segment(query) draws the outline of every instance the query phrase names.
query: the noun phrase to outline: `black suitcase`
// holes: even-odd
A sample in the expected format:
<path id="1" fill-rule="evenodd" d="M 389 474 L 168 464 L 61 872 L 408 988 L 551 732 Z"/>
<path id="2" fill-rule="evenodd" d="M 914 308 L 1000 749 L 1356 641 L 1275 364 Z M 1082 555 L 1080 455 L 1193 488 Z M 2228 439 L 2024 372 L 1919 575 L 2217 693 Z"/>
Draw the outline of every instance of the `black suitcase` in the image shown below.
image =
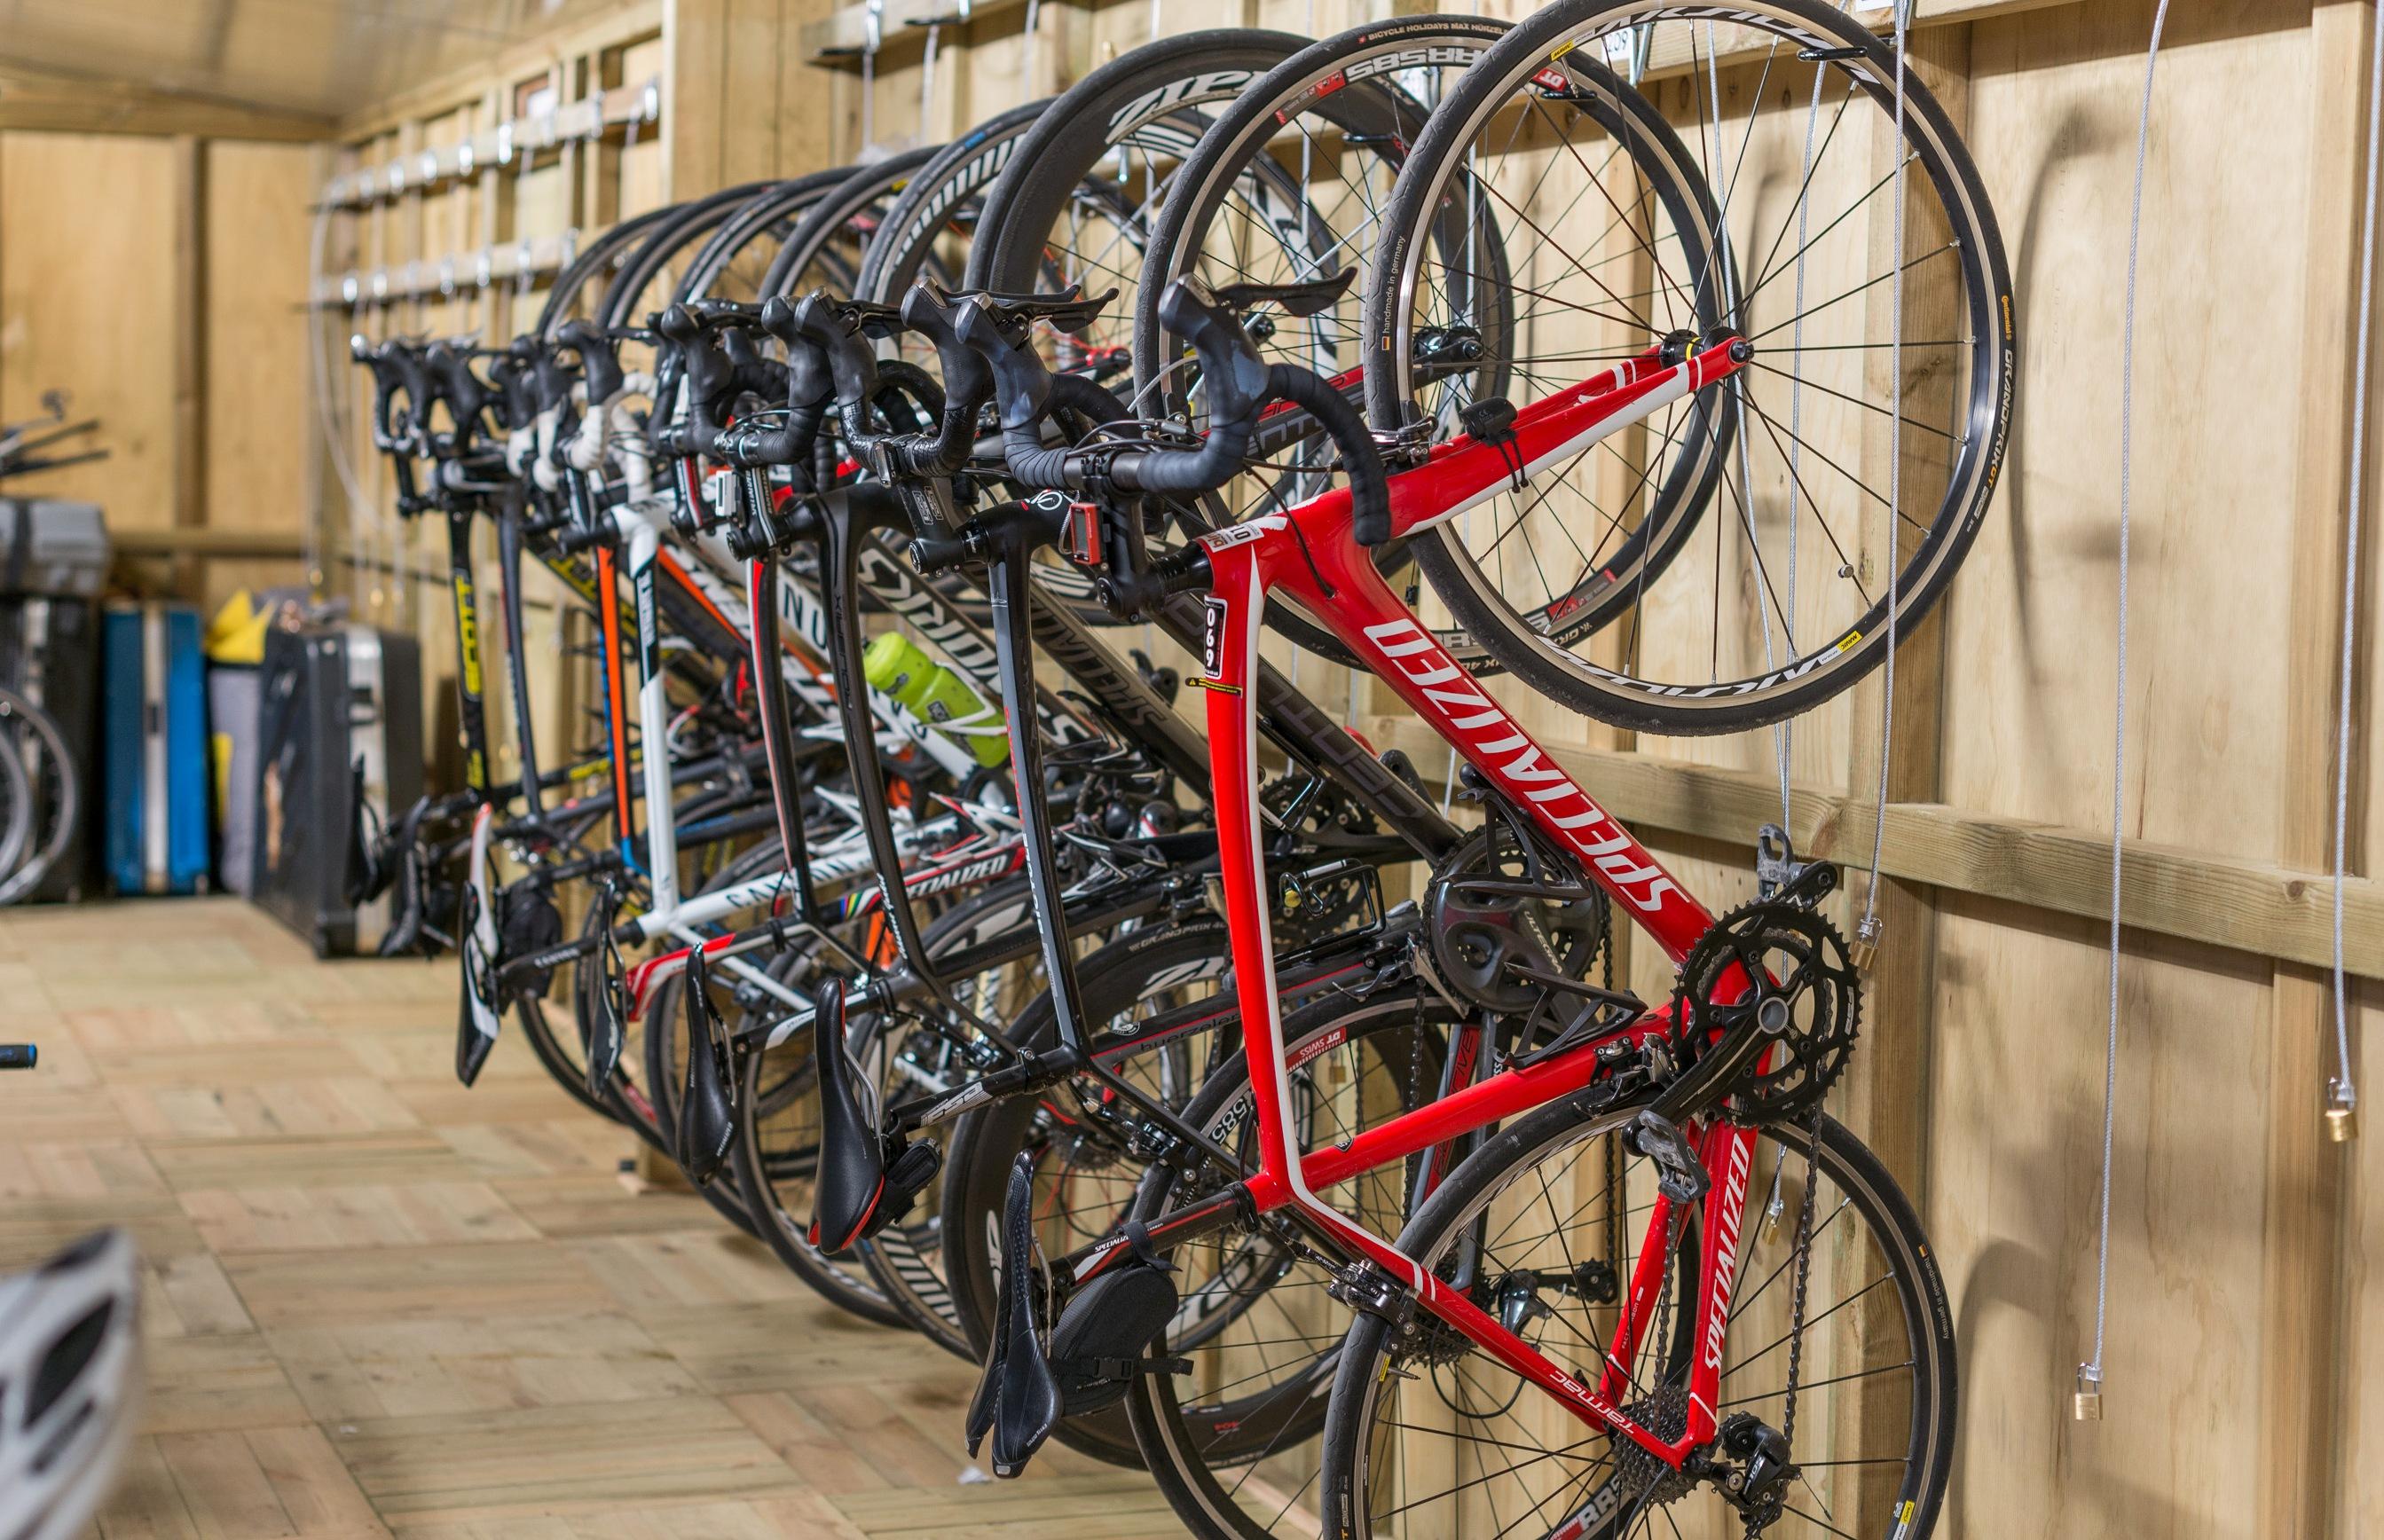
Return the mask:
<path id="1" fill-rule="evenodd" d="M 94 874 L 94 844 L 88 832 L 96 825 L 101 789 L 96 766 L 100 657 L 98 607 L 90 599 L 34 596 L 0 600 L 0 680 L 50 714 L 66 742 L 75 784 L 81 791 L 81 814 L 62 856 L 26 897 L 27 900 L 70 900 L 81 898 Z"/>
<path id="2" fill-rule="evenodd" d="M 319 957 L 373 951 L 389 923 L 386 897 L 358 906 L 354 900 L 365 852 L 393 814 L 410 808 L 421 794 L 424 768 L 419 651 L 415 638 L 355 624 L 268 632 L 263 660 L 254 876 L 255 900 L 310 942 Z"/>

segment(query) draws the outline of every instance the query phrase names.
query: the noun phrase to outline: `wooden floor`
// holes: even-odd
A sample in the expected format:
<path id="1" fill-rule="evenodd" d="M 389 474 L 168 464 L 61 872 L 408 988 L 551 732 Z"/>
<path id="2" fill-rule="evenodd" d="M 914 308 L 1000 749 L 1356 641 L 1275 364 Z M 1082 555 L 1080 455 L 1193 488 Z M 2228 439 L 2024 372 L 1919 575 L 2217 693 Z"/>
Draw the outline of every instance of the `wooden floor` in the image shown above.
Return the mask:
<path id="1" fill-rule="evenodd" d="M 319 962 L 275 924 L 234 900 L 0 911 L 0 1039 L 39 1042 L 40 1070 L 0 1078 L 0 1266 L 14 1266 L 97 1225 L 128 1225 L 145 1253 L 149 1391 L 145 1430 L 100 1530 L 108 1539 L 393 1536 L 405 1540 L 819 1536 L 1140 1536 L 1181 1534 L 1145 1478 L 1054 1451 L 1023 1482 L 965 1485 L 959 1428 L 972 1372 L 917 1337 L 863 1324 L 826 1305 L 689 1195 L 630 1192 L 616 1173 L 627 1137 L 569 1102 L 516 1037 L 503 1042 L 473 1090 L 452 1078 L 455 976 L 452 963 Z"/>

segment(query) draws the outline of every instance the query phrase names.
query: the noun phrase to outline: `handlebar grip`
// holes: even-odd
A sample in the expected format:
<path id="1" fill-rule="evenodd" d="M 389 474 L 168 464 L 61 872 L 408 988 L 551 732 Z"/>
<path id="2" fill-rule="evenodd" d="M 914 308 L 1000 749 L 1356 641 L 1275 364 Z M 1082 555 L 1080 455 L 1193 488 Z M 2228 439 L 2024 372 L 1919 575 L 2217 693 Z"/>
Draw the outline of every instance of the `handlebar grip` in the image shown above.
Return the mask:
<path id="1" fill-rule="evenodd" d="M 397 448 L 406 432 L 391 423 L 398 398 L 403 395 L 406 418 L 410 421 L 417 416 L 428 391 L 415 350 L 397 341 L 376 345 L 361 334 L 354 334 L 350 341 L 352 356 L 369 370 L 375 381 L 374 426 L 377 443 L 385 448 Z"/>
<path id="2" fill-rule="evenodd" d="M 544 348 L 537 353 L 533 367 L 538 406 L 541 414 L 550 410 L 559 410 L 567 406 L 575 381 L 573 370 L 562 361 L 559 348 Z"/>
<path id="3" fill-rule="evenodd" d="M 498 404 L 503 426 L 509 429 L 520 429 L 532 425 L 539 413 L 538 382 L 533 366 L 519 354 L 509 354 L 494 361 L 490 369 L 490 379 L 496 388 Z"/>
<path id="4" fill-rule="evenodd" d="M 486 385 L 471 371 L 468 359 L 446 343 L 435 343 L 424 352 L 423 365 L 432 387 L 430 398 L 417 404 L 416 415 L 416 425 L 425 434 L 431 430 L 428 414 L 432 401 L 444 401 L 455 429 L 460 438 L 468 439 L 477 430 L 479 417 L 489 404 L 490 393 Z"/>
<path id="5" fill-rule="evenodd" d="M 656 319 L 656 330 L 673 348 L 687 385 L 689 422 L 664 430 L 659 437 L 664 451 L 679 454 L 709 453 L 716 441 L 723 414 L 735 385 L 735 368 L 715 338 L 710 335 L 697 316 L 683 304 L 672 304 Z"/>
<path id="6" fill-rule="evenodd" d="M 836 397 L 840 405 L 865 405 L 877 392 L 875 353 L 859 337 L 858 330 L 838 313 L 837 304 L 825 290 L 815 290 L 795 306 L 793 321 L 798 333 L 824 350 L 834 382 Z"/>
<path id="7" fill-rule="evenodd" d="M 1268 366 L 1251 342 L 1238 317 L 1197 278 L 1187 274 L 1172 281 L 1161 297 L 1158 319 L 1166 330 L 1190 342 L 1199 361 L 1211 422 L 1242 420 L 1253 416 L 1267 388 Z"/>
<path id="8" fill-rule="evenodd" d="M 620 365 L 616 342 L 590 322 L 576 318 L 562 325 L 556 334 L 556 342 L 579 354 L 587 396 L 590 407 L 611 400 L 622 391 L 627 377 Z"/>
<path id="9" fill-rule="evenodd" d="M 826 353 L 801 331 L 794 304 L 782 296 L 774 295 L 762 305 L 759 321 L 764 330 L 781 342 L 787 352 L 788 404 L 796 409 L 822 406 L 834 397 L 836 387 Z"/>
<path id="10" fill-rule="evenodd" d="M 1392 513 L 1383 457 L 1356 405 L 1339 389 L 1311 370 L 1293 365 L 1276 365 L 1268 371 L 1268 394 L 1285 400 L 1312 415 L 1338 452 L 1351 489 L 1353 538 L 1370 550 L 1387 542 L 1392 537 Z"/>
<path id="11" fill-rule="evenodd" d="M 938 356 L 948 405 L 970 402 L 971 412 L 994 393 L 994 376 L 988 360 L 961 338 L 956 321 L 960 304 L 923 279 L 910 290 L 901 304 L 901 318 L 910 329 L 929 339 Z"/>
<path id="12" fill-rule="evenodd" d="M 1028 428 L 1041 420 L 1052 389 L 1050 371 L 1027 339 L 1013 340 L 982 304 L 970 297 L 957 306 L 955 329 L 960 340 L 986 360 L 994 381 L 1001 425 L 1005 430 Z"/>
<path id="13" fill-rule="evenodd" d="M 767 399 L 776 398 L 785 392 L 788 383 L 788 370 L 784 366 L 764 356 L 755 346 L 750 334 L 740 328 L 726 330 L 721 337 L 722 351 L 731 365 L 734 389 Z"/>

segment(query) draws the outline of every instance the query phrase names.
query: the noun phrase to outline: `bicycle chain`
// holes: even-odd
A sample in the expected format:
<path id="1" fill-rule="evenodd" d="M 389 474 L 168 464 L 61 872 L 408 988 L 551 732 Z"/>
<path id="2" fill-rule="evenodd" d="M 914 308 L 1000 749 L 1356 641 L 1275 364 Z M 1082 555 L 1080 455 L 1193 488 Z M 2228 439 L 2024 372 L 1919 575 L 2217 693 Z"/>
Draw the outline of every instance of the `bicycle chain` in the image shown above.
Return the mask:
<path id="1" fill-rule="evenodd" d="M 1796 1263 L 1792 1295 L 1788 1363 L 1781 1434 L 1793 1455 L 1808 1287 L 1815 1211 L 1818 1195 L 1818 1160 L 1823 1108 L 1817 1101 L 1807 1119 L 1808 1136 L 1806 1183 L 1795 1236 Z M 1763 1511 L 1747 1515 L 1745 1534 L 1748 1540 L 1756 1540 L 1784 1510 L 1784 1502 L 1776 1500 Z"/>

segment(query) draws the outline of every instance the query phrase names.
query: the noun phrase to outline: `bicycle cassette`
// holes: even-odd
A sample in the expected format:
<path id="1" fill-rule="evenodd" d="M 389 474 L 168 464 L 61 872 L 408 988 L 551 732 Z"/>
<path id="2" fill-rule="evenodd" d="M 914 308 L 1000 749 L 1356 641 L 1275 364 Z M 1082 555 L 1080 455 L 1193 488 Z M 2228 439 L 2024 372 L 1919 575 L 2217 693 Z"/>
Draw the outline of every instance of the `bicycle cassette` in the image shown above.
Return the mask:
<path id="1" fill-rule="evenodd" d="M 1675 1049 L 1687 1063 L 1713 1041 L 1774 1000 L 1785 1002 L 1785 1022 L 1772 1046 L 1725 1093 L 1733 1121 L 1758 1125 L 1793 1121 L 1811 1112 L 1843 1074 L 1859 1033 L 1860 983 L 1844 936 L 1823 916 L 1793 901 L 1758 900 L 1722 915 L 1683 959 L 1674 991 Z M 1714 998 L 1735 967 L 1755 984 L 1735 1004 L 1719 1004 Z"/>

